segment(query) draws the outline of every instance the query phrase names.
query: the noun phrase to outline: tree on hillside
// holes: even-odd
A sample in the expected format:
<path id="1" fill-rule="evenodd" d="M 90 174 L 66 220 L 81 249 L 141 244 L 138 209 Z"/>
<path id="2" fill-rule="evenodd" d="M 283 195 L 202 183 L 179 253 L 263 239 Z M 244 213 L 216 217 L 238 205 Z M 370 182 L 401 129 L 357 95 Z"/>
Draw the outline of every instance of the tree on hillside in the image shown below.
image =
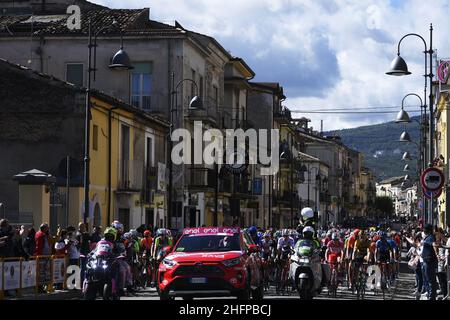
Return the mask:
<path id="1" fill-rule="evenodd" d="M 376 197 L 375 202 L 375 208 L 385 216 L 383 217 L 392 217 L 392 215 L 394 211 L 394 205 L 393 201 L 390 197 L 384 196 L 380 196 L 382 197 Z"/>

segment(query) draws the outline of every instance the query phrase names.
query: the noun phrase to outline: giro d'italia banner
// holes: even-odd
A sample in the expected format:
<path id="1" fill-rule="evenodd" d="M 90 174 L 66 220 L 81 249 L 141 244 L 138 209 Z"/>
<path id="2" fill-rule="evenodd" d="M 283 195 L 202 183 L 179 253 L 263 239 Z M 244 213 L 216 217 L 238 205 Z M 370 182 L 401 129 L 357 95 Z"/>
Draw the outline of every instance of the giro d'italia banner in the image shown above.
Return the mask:
<path id="1" fill-rule="evenodd" d="M 3 286 L 4 290 L 9 290 L 16 289 L 20 288 L 20 261 L 13 261 L 9 262 L 9 261 L 3 263 L 3 273 L 4 277 L 3 282 Z"/>
<path id="2" fill-rule="evenodd" d="M 36 262 L 35 260 L 32 260 L 28 261 L 23 261 L 22 264 L 22 288 L 32 287 L 36 285 Z"/>

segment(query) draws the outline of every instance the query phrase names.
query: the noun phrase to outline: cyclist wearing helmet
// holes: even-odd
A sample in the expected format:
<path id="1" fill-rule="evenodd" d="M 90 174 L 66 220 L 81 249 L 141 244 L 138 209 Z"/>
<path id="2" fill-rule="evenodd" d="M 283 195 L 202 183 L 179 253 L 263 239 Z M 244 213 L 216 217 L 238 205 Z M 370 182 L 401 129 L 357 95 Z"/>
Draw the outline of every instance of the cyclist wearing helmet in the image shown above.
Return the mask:
<path id="1" fill-rule="evenodd" d="M 141 248 L 142 252 L 148 256 L 152 255 L 151 254 L 151 250 L 153 242 L 153 238 L 151 236 L 151 231 L 149 230 L 145 230 L 143 234 L 144 238 L 142 238 L 141 243 Z"/>
<path id="2" fill-rule="evenodd" d="M 270 232 L 266 232 L 265 234 L 264 232 L 263 238 L 261 241 L 262 255 L 263 259 L 268 260 L 274 247 L 275 247 L 275 243 L 271 236 Z"/>
<path id="3" fill-rule="evenodd" d="M 332 264 L 341 262 L 343 258 L 344 249 L 344 245 L 342 241 L 339 238 L 338 234 L 336 233 L 332 233 L 331 238 L 331 239 L 327 244 L 327 248 L 325 254 L 325 258 L 327 262 Z"/>
<path id="4" fill-rule="evenodd" d="M 387 234 L 384 232 L 380 232 L 380 239 L 376 242 L 375 255 L 376 262 L 382 262 L 386 263 L 390 262 L 390 261 L 392 257 L 392 249 L 388 241 L 387 240 Z"/>
<path id="5" fill-rule="evenodd" d="M 247 229 L 247 232 L 250 236 L 255 244 L 259 245 L 261 244 L 260 242 L 261 240 L 259 236 L 258 235 L 258 231 L 256 227 L 254 226 L 252 226 Z"/>
<path id="6" fill-rule="evenodd" d="M 347 239 L 345 246 L 346 248 L 345 257 L 347 261 L 348 264 L 347 269 L 347 273 L 350 285 L 351 283 L 352 285 L 353 264 L 350 262 L 352 262 L 354 247 L 356 241 L 358 237 L 360 231 L 359 229 L 355 229 L 350 235 Z"/>
<path id="7" fill-rule="evenodd" d="M 173 245 L 172 240 L 172 238 L 170 237 L 167 229 L 162 228 L 157 230 L 156 237 L 153 242 L 153 246 L 152 255 L 153 259 L 157 259 L 163 249 L 168 246 L 172 246 Z"/>
<path id="8" fill-rule="evenodd" d="M 394 278 L 398 271 L 398 264 L 397 262 L 399 258 L 400 253 L 396 242 L 394 239 L 395 235 L 395 231 L 394 231 L 388 234 L 388 240 L 387 240 L 391 248 L 392 252 L 391 260 L 393 272 L 392 273 L 392 278 Z"/>
<path id="9" fill-rule="evenodd" d="M 286 252 L 289 251 L 294 248 L 294 240 L 290 237 L 289 230 L 287 229 L 283 229 L 281 233 L 281 237 L 278 239 L 277 248 L 277 256 L 278 260 L 281 256 L 282 252 Z"/>

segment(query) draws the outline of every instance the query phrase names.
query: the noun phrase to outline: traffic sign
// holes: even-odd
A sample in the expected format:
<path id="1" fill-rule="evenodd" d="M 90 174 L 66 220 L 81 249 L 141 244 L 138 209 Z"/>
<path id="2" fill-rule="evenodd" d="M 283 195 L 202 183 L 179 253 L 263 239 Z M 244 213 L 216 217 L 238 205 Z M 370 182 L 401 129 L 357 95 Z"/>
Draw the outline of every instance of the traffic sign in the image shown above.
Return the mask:
<path id="1" fill-rule="evenodd" d="M 442 192 L 442 188 L 436 191 L 433 191 L 427 190 L 423 188 L 423 192 L 424 196 L 428 199 L 431 199 L 432 196 L 434 200 L 435 199 L 441 196 Z"/>
<path id="2" fill-rule="evenodd" d="M 433 167 L 427 169 L 422 173 L 421 178 L 421 183 L 423 188 L 430 191 L 436 191 L 442 188 L 444 184 L 445 179 L 444 175 L 441 170 Z"/>

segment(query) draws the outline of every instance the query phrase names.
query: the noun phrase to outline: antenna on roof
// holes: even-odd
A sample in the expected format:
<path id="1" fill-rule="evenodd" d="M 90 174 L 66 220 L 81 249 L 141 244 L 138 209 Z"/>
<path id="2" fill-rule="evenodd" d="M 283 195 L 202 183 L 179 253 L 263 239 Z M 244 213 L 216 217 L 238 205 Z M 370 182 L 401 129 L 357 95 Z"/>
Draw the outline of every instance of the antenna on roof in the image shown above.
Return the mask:
<path id="1" fill-rule="evenodd" d="M 175 27 L 180 29 L 185 30 L 183 26 L 177 21 L 175 19 Z"/>

